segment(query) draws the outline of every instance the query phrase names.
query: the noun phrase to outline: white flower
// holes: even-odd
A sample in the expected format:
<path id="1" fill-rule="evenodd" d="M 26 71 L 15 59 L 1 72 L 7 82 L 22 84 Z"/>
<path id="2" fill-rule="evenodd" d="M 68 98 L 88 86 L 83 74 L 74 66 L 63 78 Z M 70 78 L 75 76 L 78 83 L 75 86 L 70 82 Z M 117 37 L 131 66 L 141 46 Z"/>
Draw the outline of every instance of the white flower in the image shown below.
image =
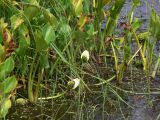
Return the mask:
<path id="1" fill-rule="evenodd" d="M 79 85 L 80 83 L 80 79 L 76 78 L 71 80 L 74 81 L 74 85 L 72 89 L 76 89 Z"/>
<path id="2" fill-rule="evenodd" d="M 86 59 L 88 62 L 89 58 L 89 51 L 85 50 L 81 55 L 81 59 Z"/>

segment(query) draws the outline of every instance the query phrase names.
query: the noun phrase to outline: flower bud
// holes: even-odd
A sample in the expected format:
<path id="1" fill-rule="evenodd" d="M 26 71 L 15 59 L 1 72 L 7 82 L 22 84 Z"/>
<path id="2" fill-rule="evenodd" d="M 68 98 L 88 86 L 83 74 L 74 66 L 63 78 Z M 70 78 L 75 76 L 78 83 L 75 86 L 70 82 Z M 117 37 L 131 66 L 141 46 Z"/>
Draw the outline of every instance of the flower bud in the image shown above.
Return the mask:
<path id="1" fill-rule="evenodd" d="M 81 59 L 85 59 L 87 62 L 89 59 L 89 51 L 85 50 L 81 55 Z"/>
<path id="2" fill-rule="evenodd" d="M 76 78 L 76 79 L 71 80 L 75 82 L 74 83 L 73 89 L 75 89 L 79 86 L 80 82 L 80 79 Z"/>
<path id="3" fill-rule="evenodd" d="M 68 89 L 75 89 L 79 86 L 80 82 L 80 79 L 76 78 L 74 79 L 73 79 L 67 83 Z"/>

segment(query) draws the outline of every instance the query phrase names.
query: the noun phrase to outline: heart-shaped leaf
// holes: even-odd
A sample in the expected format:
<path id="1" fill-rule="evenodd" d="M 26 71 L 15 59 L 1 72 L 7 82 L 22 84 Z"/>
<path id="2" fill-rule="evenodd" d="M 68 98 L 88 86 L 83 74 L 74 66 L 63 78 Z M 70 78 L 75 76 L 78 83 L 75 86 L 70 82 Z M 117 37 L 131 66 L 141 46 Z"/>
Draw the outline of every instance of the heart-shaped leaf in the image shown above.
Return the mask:
<path id="1" fill-rule="evenodd" d="M 9 77 L 4 80 L 0 85 L 0 89 L 2 92 L 2 94 L 6 94 L 10 92 L 16 88 L 18 82 L 17 81 L 15 76 L 11 76 L 13 77 Z"/>
<path id="2" fill-rule="evenodd" d="M 47 24 L 46 24 L 42 30 L 45 41 L 46 41 L 47 45 L 51 45 L 49 44 L 52 43 L 55 39 L 55 32 L 52 27 L 51 25 Z"/>
<path id="3" fill-rule="evenodd" d="M 38 6 L 34 5 L 27 5 L 24 9 L 24 15 L 30 20 L 38 14 L 40 10 Z"/>
<path id="4" fill-rule="evenodd" d="M 53 29 L 56 29 L 58 25 L 58 21 L 56 17 L 48 10 L 45 10 L 43 11 L 44 15 L 43 13 L 45 20 L 46 18 L 46 22 L 47 21 L 52 25 Z"/>
<path id="5" fill-rule="evenodd" d="M 12 70 L 13 72 L 14 66 L 14 62 L 13 57 L 10 57 L 6 59 L 4 63 L 4 68 L 5 72 L 10 73 Z"/>

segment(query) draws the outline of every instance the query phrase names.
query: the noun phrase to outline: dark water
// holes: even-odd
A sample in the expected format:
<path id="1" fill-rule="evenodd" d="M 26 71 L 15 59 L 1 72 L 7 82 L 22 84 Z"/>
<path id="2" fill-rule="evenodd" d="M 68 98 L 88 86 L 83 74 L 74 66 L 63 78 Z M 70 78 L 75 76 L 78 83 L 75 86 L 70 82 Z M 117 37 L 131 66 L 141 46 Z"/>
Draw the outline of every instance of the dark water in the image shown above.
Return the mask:
<path id="1" fill-rule="evenodd" d="M 132 71 L 127 71 L 125 74 L 124 81 L 122 85 L 116 87 L 119 87 L 127 91 L 132 91 L 132 93 L 126 92 L 121 94 L 121 92 L 117 90 L 119 95 L 125 100 L 125 102 L 129 104 L 130 106 L 127 105 L 120 100 L 115 97 L 112 92 L 109 92 L 107 96 L 105 101 L 102 95 L 105 90 L 102 90 L 101 86 L 100 88 L 91 88 L 96 92 L 94 93 L 86 93 L 86 97 L 84 101 L 84 105 L 82 111 L 82 118 L 79 120 L 156 120 L 156 119 L 160 112 L 160 88 L 159 90 L 160 82 L 160 77 L 157 76 L 156 79 L 154 79 L 146 77 L 142 70 L 140 70 L 136 68 L 132 69 Z M 78 114 L 81 112 L 77 112 L 77 103 L 78 99 L 73 97 L 75 96 L 70 94 L 68 99 L 63 99 L 65 98 L 54 100 L 45 100 L 39 101 L 35 104 L 31 104 L 29 103 L 25 105 L 14 105 L 13 103 L 13 107 L 10 110 L 8 115 L 7 116 L 7 120 L 78 120 Z M 148 90 L 148 86 L 150 86 L 150 90 L 151 94 L 147 96 Z M 72 94 L 76 94 L 78 92 L 76 92 Z M 103 89 L 105 89 L 105 85 L 104 87 Z M 147 82 L 150 81 L 150 83 Z M 159 92 L 158 94 L 156 93 Z"/>
<path id="2" fill-rule="evenodd" d="M 137 69 L 138 70 L 134 70 L 131 72 L 126 74 L 130 74 L 130 77 L 125 77 L 126 83 L 129 84 L 131 90 L 135 92 L 135 94 L 129 94 L 128 96 L 128 100 L 129 104 L 133 107 L 131 110 L 130 115 L 128 118 L 129 120 L 159 120 L 160 118 L 158 119 L 157 118 L 157 117 L 160 113 L 160 94 L 157 92 L 160 92 L 159 89 L 160 83 L 160 79 L 158 75 L 155 79 L 154 79 L 150 77 L 147 77 L 142 71 Z M 151 94 L 146 94 L 149 93 Z"/>
<path id="3" fill-rule="evenodd" d="M 143 31 L 144 31 L 148 28 L 146 27 L 149 27 L 150 11 L 151 9 L 155 10 L 155 11 L 159 16 L 160 14 L 160 0 L 140 0 L 141 2 L 140 6 L 136 7 L 134 13 L 134 17 L 132 18 L 137 18 L 144 23 L 142 24 L 141 29 Z M 128 18 L 129 12 L 131 11 L 132 5 L 132 0 L 126 0 L 124 5 L 121 11 L 120 15 L 119 22 L 126 22 Z M 110 8 L 111 7 L 107 6 L 105 8 L 106 10 Z M 105 21 L 103 22 L 104 24 L 102 25 L 102 29 L 105 25 Z"/>
<path id="4" fill-rule="evenodd" d="M 150 9 L 154 9 L 157 14 L 160 15 L 160 0 L 141 0 L 141 5 L 135 9 L 134 16 L 134 18 L 139 18 L 139 21 L 140 19 L 143 23 L 141 29 L 145 29 L 143 30 L 147 29 L 147 27 L 149 24 L 150 13 Z M 121 16 L 120 21 L 126 21 L 126 18 L 129 13 L 129 12 L 131 9 L 132 4 L 132 0 L 126 0 L 126 3 L 125 3 L 121 12 Z"/>

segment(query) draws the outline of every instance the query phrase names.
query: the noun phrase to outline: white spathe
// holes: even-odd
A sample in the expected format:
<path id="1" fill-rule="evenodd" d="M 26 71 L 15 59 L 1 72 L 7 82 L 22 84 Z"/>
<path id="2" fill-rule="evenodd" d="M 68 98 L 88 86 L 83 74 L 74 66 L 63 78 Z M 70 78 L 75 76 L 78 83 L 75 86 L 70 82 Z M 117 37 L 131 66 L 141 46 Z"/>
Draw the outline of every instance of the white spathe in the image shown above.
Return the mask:
<path id="1" fill-rule="evenodd" d="M 71 80 L 75 82 L 74 83 L 73 89 L 75 89 L 79 86 L 80 82 L 80 79 L 76 78 Z"/>
<path id="2" fill-rule="evenodd" d="M 89 51 L 85 50 L 81 55 L 81 59 L 85 58 L 88 62 L 89 58 Z"/>

